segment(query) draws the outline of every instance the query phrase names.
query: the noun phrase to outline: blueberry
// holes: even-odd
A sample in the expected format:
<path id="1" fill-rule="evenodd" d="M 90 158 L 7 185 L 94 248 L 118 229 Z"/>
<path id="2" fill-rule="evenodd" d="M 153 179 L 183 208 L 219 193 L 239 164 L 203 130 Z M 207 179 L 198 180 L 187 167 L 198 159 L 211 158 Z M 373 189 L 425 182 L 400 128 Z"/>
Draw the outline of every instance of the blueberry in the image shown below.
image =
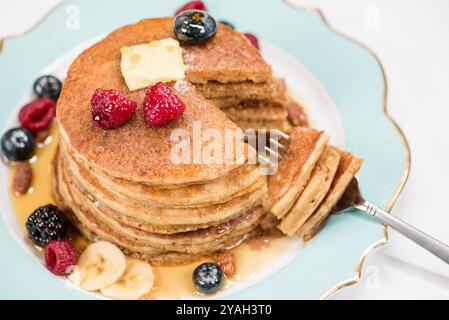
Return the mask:
<path id="1" fill-rule="evenodd" d="M 11 161 L 21 161 L 28 160 L 33 154 L 34 149 L 35 145 L 35 139 L 31 132 L 24 128 L 14 128 L 9 130 L 2 136 L 1 141 L 1 148 L 2 152 L 7 159 Z"/>
<path id="2" fill-rule="evenodd" d="M 59 97 L 61 91 L 62 85 L 61 81 L 57 78 L 51 75 L 45 75 L 38 78 L 34 83 L 33 87 L 35 94 L 39 97 L 46 97 L 56 101 Z"/>
<path id="3" fill-rule="evenodd" d="M 195 285 L 197 290 L 202 293 L 209 294 L 217 292 L 221 287 L 223 283 L 224 278 L 223 276 L 223 272 L 219 265 L 214 263 L 203 263 L 196 268 L 193 273 L 193 281 Z"/>
<path id="4" fill-rule="evenodd" d="M 232 29 L 235 29 L 235 26 L 229 22 L 224 20 L 222 20 L 218 22 Z"/>
<path id="5" fill-rule="evenodd" d="M 174 22 L 174 30 L 177 37 L 179 41 L 189 44 L 203 44 L 215 35 L 217 29 L 217 25 L 215 19 L 206 12 L 197 10 L 188 10 L 177 15 Z"/>

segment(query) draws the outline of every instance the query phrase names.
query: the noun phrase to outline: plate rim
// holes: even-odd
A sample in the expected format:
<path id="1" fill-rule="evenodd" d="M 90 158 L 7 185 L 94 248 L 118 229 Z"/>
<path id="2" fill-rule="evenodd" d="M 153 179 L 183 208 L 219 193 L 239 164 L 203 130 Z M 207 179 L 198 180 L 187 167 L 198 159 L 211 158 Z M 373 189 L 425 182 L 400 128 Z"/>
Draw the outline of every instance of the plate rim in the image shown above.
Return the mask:
<path id="1" fill-rule="evenodd" d="M 376 60 L 381 72 L 383 83 L 383 88 L 381 108 L 388 121 L 393 125 L 401 140 L 405 154 L 405 165 L 402 176 L 385 209 L 389 214 L 403 190 L 408 180 L 411 168 L 411 149 L 407 138 L 403 130 L 389 112 L 388 107 L 388 80 L 384 66 L 380 58 L 374 50 L 362 42 L 338 30 L 331 24 L 321 8 L 314 6 L 303 6 L 288 0 L 281 0 L 286 4 L 294 9 L 304 12 L 313 13 L 319 16 L 322 23 L 331 31 L 337 35 L 359 46 L 365 50 Z M 360 281 L 363 276 L 363 269 L 364 263 L 368 256 L 388 243 L 388 226 L 383 223 L 383 237 L 370 245 L 363 252 L 356 263 L 354 276 L 342 281 L 332 286 L 322 293 L 317 299 L 320 300 L 326 300 L 338 291 L 346 287 L 352 286 Z"/>
<path id="2" fill-rule="evenodd" d="M 408 180 L 411 168 L 412 159 L 410 146 L 407 138 L 403 130 L 389 112 L 388 107 L 388 80 L 384 66 L 380 58 L 374 50 L 362 42 L 338 30 L 331 24 L 321 8 L 317 6 L 304 6 L 289 0 L 279 0 L 294 9 L 303 12 L 316 14 L 320 19 L 324 26 L 337 35 L 355 44 L 368 52 L 376 61 L 381 72 L 383 83 L 383 90 L 381 107 L 385 117 L 393 126 L 399 135 L 405 155 L 405 166 L 401 178 L 388 203 L 385 209 L 389 214 L 403 190 Z M 368 256 L 388 243 L 388 226 L 383 223 L 383 237 L 373 243 L 365 249 L 355 265 L 355 272 L 352 277 L 339 282 L 330 287 L 317 297 L 317 300 L 326 300 L 341 289 L 351 286 L 359 282 L 363 276 L 363 269 L 364 263 Z M 23 32 L 0 38 L 0 55 L 7 39 L 12 39 L 22 37 L 33 31 L 57 9 L 66 3 L 62 1 L 50 8 L 48 12 L 39 19 L 33 25 Z"/>

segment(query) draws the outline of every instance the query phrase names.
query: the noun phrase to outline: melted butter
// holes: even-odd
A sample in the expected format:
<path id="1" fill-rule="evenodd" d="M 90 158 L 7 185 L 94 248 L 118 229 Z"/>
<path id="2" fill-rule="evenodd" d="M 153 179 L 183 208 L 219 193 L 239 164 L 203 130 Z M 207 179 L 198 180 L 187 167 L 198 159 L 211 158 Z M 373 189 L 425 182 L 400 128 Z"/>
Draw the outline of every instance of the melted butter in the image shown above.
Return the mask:
<path id="1" fill-rule="evenodd" d="M 25 224 L 28 217 L 39 206 L 56 203 L 52 195 L 51 163 L 57 148 L 58 133 L 56 124 L 53 123 L 48 140 L 36 148 L 36 154 L 30 162 L 33 170 L 33 178 L 31 187 L 27 195 L 16 195 L 10 187 L 10 194 L 12 206 L 25 235 L 27 234 Z M 232 278 L 226 279 L 225 288 L 230 289 L 242 281 L 250 279 L 263 269 L 268 263 L 287 250 L 291 243 L 291 239 L 286 237 L 268 239 L 251 239 L 231 250 L 234 254 L 235 258 L 236 273 Z M 196 292 L 192 279 L 192 273 L 197 266 L 204 262 L 213 261 L 213 259 L 204 259 L 187 265 L 177 266 L 154 266 L 155 282 L 152 292 L 143 299 L 161 299 L 170 298 L 175 299 L 188 298 L 201 295 Z M 78 251 L 82 252 L 90 242 L 76 230 L 70 229 L 68 236 Z M 14 165 L 10 169 L 10 184 L 15 171 Z"/>

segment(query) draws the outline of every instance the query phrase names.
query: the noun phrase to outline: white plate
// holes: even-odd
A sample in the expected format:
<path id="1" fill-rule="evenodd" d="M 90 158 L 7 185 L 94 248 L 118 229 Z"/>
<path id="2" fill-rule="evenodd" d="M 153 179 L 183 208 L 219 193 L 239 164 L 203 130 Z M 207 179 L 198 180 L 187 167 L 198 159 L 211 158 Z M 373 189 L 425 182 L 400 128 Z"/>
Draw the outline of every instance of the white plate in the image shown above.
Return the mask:
<path id="1" fill-rule="evenodd" d="M 344 147 L 343 126 L 336 107 L 329 95 L 317 79 L 299 62 L 284 51 L 270 43 L 261 41 L 261 50 L 264 57 L 272 66 L 278 76 L 285 78 L 290 91 L 303 103 L 312 121 L 314 127 L 324 130 L 332 136 L 332 143 L 338 146 Z M 273 274 L 291 262 L 302 251 L 302 242 L 296 237 L 291 243 L 289 248 L 255 274 L 241 281 L 212 298 L 219 298 L 229 294 L 234 293 L 259 282 Z M 25 239 L 24 235 L 11 206 L 9 192 L 7 183 L 1 183 L 0 188 L 0 210 L 5 213 L 3 217 L 9 230 L 14 238 L 27 253 L 36 259 L 41 259 Z M 99 40 L 103 36 L 98 36 L 82 44 L 56 60 L 41 71 L 40 74 L 53 74 L 61 79 L 65 78 L 66 72 L 73 60 L 85 49 Z M 23 94 L 22 99 L 18 102 L 15 110 L 11 115 L 2 131 L 3 132 L 10 128 L 18 125 L 17 116 L 19 108 L 32 99 L 32 90 Z M 0 164 L 0 181 L 8 181 L 8 167 Z"/>

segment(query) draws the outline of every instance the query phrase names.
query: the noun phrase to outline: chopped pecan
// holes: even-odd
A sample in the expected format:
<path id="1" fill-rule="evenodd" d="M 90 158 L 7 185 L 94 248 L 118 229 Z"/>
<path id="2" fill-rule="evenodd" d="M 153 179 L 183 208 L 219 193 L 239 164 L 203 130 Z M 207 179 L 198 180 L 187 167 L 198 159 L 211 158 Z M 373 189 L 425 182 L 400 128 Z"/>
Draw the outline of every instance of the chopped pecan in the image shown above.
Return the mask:
<path id="1" fill-rule="evenodd" d="M 232 277 L 235 273 L 236 272 L 234 255 L 232 252 L 228 251 L 222 251 L 216 255 L 216 260 L 219 266 L 220 266 L 227 277 Z"/>
<path id="2" fill-rule="evenodd" d="M 50 134 L 50 132 L 47 128 L 46 130 L 38 131 L 40 132 L 36 133 L 36 141 L 39 143 L 44 143 L 49 136 Z"/>
<path id="3" fill-rule="evenodd" d="M 308 127 L 308 121 L 306 113 L 304 111 L 303 107 L 296 102 L 294 101 L 290 101 L 286 106 L 289 121 L 295 126 Z"/>
<path id="4" fill-rule="evenodd" d="M 22 195 L 27 193 L 31 185 L 32 177 L 32 169 L 30 164 L 26 161 L 22 161 L 17 163 L 14 176 L 12 185 L 13 191 L 17 193 Z"/>

